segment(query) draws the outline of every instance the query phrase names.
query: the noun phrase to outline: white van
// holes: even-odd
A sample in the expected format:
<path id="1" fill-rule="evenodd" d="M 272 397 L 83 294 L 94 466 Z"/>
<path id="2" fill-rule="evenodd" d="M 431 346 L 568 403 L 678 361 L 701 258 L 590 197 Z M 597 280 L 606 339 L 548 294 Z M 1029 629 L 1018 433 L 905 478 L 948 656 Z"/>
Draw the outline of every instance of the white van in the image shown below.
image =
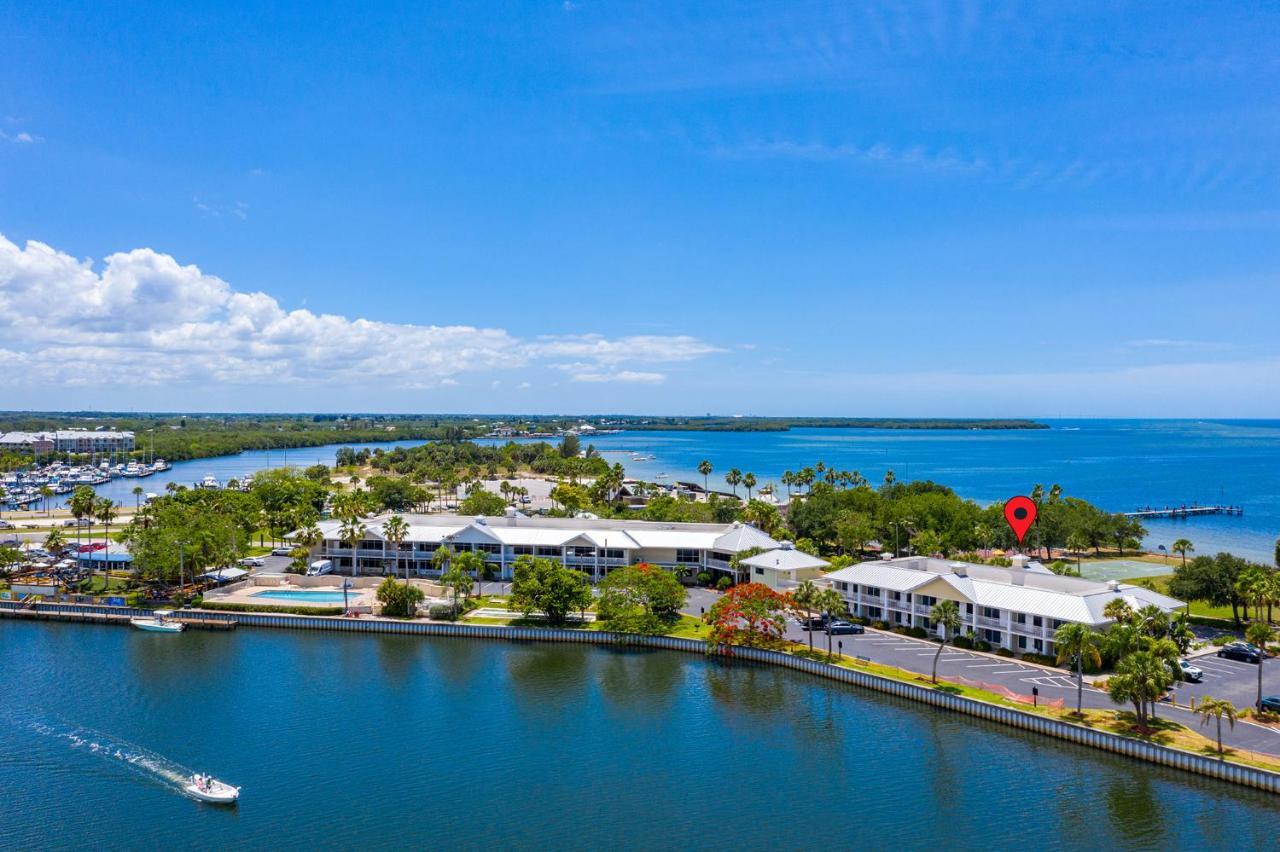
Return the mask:
<path id="1" fill-rule="evenodd" d="M 333 569 L 332 561 L 327 559 L 322 559 L 311 563 L 306 573 L 307 576 L 317 576 L 330 574 Z"/>

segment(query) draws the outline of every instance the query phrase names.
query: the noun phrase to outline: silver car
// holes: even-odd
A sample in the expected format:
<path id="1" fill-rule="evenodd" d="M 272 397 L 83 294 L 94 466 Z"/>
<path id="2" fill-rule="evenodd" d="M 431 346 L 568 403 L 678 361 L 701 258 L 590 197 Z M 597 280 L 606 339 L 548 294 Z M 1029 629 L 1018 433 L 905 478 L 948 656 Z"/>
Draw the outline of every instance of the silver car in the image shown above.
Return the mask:
<path id="1" fill-rule="evenodd" d="M 1195 683 L 1199 683 L 1203 677 L 1203 671 L 1193 665 L 1186 659 L 1180 659 L 1178 665 L 1183 678 L 1188 681 Z"/>

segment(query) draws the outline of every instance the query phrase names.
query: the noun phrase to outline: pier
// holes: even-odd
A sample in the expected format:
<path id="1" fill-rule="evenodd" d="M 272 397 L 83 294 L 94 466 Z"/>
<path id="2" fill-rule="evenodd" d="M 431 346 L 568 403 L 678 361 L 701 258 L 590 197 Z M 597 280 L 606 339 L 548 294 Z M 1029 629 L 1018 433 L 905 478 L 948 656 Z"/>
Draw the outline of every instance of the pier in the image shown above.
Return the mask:
<path id="1" fill-rule="evenodd" d="M 1222 505 L 1203 506 L 1196 504 L 1177 506 L 1167 506 L 1163 508 L 1148 507 L 1134 511 L 1122 513 L 1127 517 L 1147 519 L 1152 518 L 1166 518 L 1183 519 L 1191 517 L 1211 515 L 1227 515 L 1242 516 L 1244 511 L 1242 506 Z"/>

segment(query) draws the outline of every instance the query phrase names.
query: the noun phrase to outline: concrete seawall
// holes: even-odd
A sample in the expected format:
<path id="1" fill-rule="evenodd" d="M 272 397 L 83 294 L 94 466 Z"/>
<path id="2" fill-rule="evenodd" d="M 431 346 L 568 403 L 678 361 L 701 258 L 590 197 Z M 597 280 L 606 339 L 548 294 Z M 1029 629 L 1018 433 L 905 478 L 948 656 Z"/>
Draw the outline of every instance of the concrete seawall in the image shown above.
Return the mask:
<path id="1" fill-rule="evenodd" d="M 1042 716 L 864 672 L 768 650 L 733 647 L 722 658 L 775 665 L 1014 727 L 1164 766 L 1280 794 L 1280 773 L 1240 765 Z M 398 621 L 281 614 L 183 610 L 184 621 L 236 622 L 239 626 L 355 633 L 369 633 L 641 647 L 704 654 L 709 650 L 703 640 L 582 630 Z M 42 603 L 28 609 L 55 616 L 61 612 L 70 617 L 84 614 L 145 615 L 149 610 L 72 604 Z M 0 617 L 23 608 L 20 603 L 0 600 Z"/>

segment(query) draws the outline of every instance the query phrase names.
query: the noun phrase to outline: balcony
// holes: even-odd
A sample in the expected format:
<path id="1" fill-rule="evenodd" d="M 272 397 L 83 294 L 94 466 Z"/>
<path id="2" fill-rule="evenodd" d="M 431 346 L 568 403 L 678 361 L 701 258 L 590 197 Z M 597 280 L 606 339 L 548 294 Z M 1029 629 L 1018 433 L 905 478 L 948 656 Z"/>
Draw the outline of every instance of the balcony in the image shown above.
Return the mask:
<path id="1" fill-rule="evenodd" d="M 992 618 L 981 616 L 975 617 L 975 623 L 976 627 L 999 630 L 1005 630 L 1009 628 L 999 619 Z"/>

